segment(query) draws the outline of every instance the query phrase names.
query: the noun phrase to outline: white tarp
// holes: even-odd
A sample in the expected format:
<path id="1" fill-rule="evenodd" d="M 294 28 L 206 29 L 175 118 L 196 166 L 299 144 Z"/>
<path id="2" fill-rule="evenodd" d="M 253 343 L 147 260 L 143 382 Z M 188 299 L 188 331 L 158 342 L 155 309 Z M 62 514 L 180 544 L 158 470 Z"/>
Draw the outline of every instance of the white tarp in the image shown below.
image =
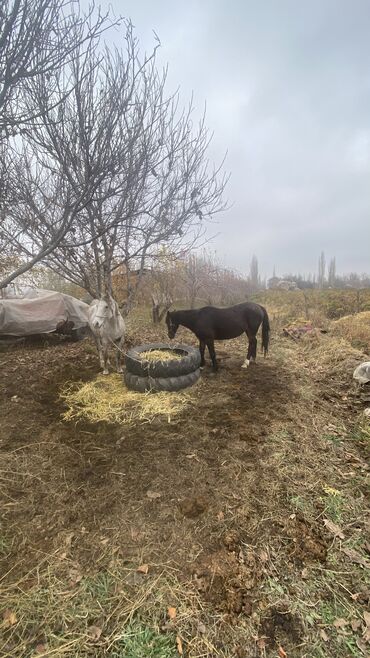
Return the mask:
<path id="1" fill-rule="evenodd" d="M 26 336 L 36 334 L 50 333 L 61 327 L 66 322 L 72 323 L 69 328 L 78 329 L 88 326 L 87 313 L 89 305 L 71 296 L 62 293 L 44 290 L 27 291 L 23 298 L 0 299 L 0 335 Z"/>

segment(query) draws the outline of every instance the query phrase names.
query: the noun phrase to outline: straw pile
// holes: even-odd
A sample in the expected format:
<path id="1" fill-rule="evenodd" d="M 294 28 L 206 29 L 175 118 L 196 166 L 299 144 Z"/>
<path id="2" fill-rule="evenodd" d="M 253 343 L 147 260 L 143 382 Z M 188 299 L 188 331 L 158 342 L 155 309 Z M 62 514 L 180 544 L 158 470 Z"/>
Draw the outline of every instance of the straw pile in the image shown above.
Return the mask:
<path id="1" fill-rule="evenodd" d="M 162 350 L 151 350 L 141 353 L 140 356 L 142 360 L 151 361 L 162 362 L 172 360 L 179 360 L 182 358 L 181 355 L 170 349 L 166 350 L 164 349 Z"/>
<path id="2" fill-rule="evenodd" d="M 370 311 L 366 311 L 350 316 L 345 316 L 332 323 L 332 327 L 335 334 L 340 336 L 348 340 L 352 346 L 363 350 L 368 353 L 370 353 Z"/>
<path id="3" fill-rule="evenodd" d="M 68 407 L 62 416 L 66 420 L 77 420 L 84 419 L 93 422 L 103 421 L 116 424 L 145 423 L 151 423 L 157 418 L 166 418 L 169 422 L 189 406 L 193 399 L 192 393 L 186 392 L 164 392 L 144 394 L 128 390 L 122 380 L 121 376 L 117 374 L 112 374 L 108 376 L 100 375 L 93 381 L 85 383 L 79 382 L 66 385 L 59 395 Z"/>

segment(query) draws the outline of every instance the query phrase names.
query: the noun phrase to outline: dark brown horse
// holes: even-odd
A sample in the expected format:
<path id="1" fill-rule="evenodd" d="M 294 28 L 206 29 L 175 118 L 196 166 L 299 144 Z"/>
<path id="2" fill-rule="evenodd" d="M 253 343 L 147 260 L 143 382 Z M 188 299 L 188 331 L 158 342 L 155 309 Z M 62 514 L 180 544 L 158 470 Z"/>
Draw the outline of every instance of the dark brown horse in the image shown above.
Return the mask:
<path id="1" fill-rule="evenodd" d="M 210 306 L 197 309 L 168 312 L 166 318 L 169 339 L 174 339 L 179 325 L 184 326 L 192 331 L 198 338 L 201 357 L 201 367 L 205 364 L 204 358 L 205 346 L 207 345 L 214 369 L 218 369 L 214 344 L 214 340 L 225 340 L 235 338 L 246 332 L 249 342 L 247 356 L 242 367 L 248 367 L 250 361 L 255 361 L 257 352 L 257 342 L 256 335 L 262 323 L 262 346 L 265 356 L 268 350 L 270 325 L 266 309 L 258 304 L 247 302 L 227 308 L 218 308 Z"/>

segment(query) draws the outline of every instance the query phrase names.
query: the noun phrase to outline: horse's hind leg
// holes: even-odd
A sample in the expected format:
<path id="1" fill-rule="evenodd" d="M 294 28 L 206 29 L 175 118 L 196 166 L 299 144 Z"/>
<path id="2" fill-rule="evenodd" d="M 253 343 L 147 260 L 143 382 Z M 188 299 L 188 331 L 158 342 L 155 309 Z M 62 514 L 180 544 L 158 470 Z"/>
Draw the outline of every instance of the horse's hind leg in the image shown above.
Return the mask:
<path id="1" fill-rule="evenodd" d="M 204 357 L 205 349 L 206 344 L 204 340 L 200 340 L 199 343 L 199 348 L 201 359 L 200 368 L 201 366 L 201 368 L 205 366 L 205 361 Z"/>
<path id="2" fill-rule="evenodd" d="M 249 344 L 250 346 L 250 353 L 251 351 L 250 358 L 250 362 L 254 362 L 256 361 L 257 353 L 257 340 L 256 336 L 253 336 L 250 340 Z"/>
<path id="3" fill-rule="evenodd" d="M 248 337 L 248 347 L 247 356 L 244 362 L 241 367 L 243 368 L 247 368 L 251 362 L 255 361 L 256 359 L 257 345 L 257 340 L 255 336 L 247 332 L 246 333 Z"/>
<path id="4" fill-rule="evenodd" d="M 218 370 L 218 366 L 216 356 L 214 345 L 214 341 L 212 340 L 208 340 L 207 343 L 207 345 L 210 356 L 214 370 L 216 371 Z"/>

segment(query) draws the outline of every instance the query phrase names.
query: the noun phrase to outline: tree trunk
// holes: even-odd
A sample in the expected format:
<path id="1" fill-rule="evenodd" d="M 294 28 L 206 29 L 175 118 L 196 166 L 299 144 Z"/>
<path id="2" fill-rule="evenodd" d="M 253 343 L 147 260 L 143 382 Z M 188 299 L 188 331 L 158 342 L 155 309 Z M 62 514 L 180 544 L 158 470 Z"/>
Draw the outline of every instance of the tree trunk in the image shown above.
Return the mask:
<path id="1" fill-rule="evenodd" d="M 305 315 L 306 320 L 309 320 L 309 312 L 308 297 L 307 292 L 303 290 L 304 301 Z"/>
<path id="2" fill-rule="evenodd" d="M 158 300 L 152 295 L 151 297 L 152 305 L 152 318 L 153 324 L 159 324 L 160 322 L 160 304 Z"/>
<path id="3" fill-rule="evenodd" d="M 165 315 L 171 306 L 173 300 L 168 298 L 164 301 L 159 300 L 152 295 L 151 294 L 152 306 L 152 318 L 153 324 L 159 324 L 163 319 Z"/>

